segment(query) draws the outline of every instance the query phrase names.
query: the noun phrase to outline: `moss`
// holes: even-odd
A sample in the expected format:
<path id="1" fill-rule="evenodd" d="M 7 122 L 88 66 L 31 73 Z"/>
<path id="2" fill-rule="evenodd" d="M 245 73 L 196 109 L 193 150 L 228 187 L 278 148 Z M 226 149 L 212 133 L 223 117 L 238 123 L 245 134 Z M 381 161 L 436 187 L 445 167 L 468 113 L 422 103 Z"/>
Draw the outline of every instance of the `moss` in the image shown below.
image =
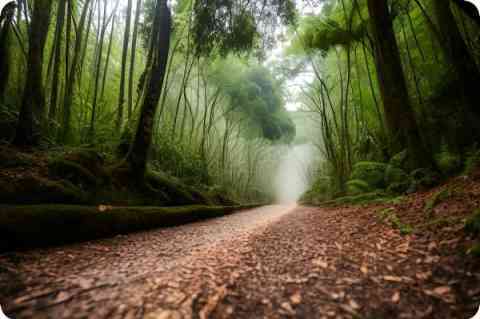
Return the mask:
<path id="1" fill-rule="evenodd" d="M 466 232 L 475 236 L 480 236 L 480 209 L 477 209 L 467 220 L 465 224 L 465 230 Z"/>
<path id="2" fill-rule="evenodd" d="M 472 256 L 478 258 L 480 258 L 480 243 L 476 243 L 469 249 L 468 249 L 467 253 Z"/>
<path id="3" fill-rule="evenodd" d="M 200 191 L 186 185 L 177 180 L 172 177 L 163 174 L 159 172 L 149 170 L 146 175 L 146 181 L 147 185 L 154 193 L 159 191 L 165 194 L 172 201 L 170 204 L 180 205 L 197 204 L 212 204 L 212 201 L 204 194 Z"/>
<path id="4" fill-rule="evenodd" d="M 34 205 L 30 206 L 0 206 L 0 251 L 11 250 L 17 248 L 27 248 L 97 238 L 165 226 L 173 226 L 204 219 L 222 216 L 238 210 L 256 207 L 258 205 L 234 206 L 227 207 L 219 206 L 205 206 L 199 205 L 179 207 L 125 207 L 58 205 Z"/>
<path id="5" fill-rule="evenodd" d="M 444 176 L 450 176 L 455 174 L 459 172 L 462 167 L 462 161 L 460 156 L 446 150 L 444 150 L 438 154 L 434 157 L 438 168 Z"/>
<path id="6" fill-rule="evenodd" d="M 100 182 L 95 175 L 86 168 L 75 162 L 63 159 L 56 159 L 48 163 L 49 175 L 54 178 L 65 179 L 77 185 L 84 186 L 95 186 L 101 183 Z"/>
<path id="7" fill-rule="evenodd" d="M 347 191 L 348 195 L 359 195 L 357 194 L 367 193 L 372 191 L 372 189 L 368 183 L 362 180 L 351 180 L 346 183 Z"/>
<path id="8" fill-rule="evenodd" d="M 5 180 L 0 181 L 0 202 L 7 204 L 8 203 L 38 204 L 39 203 L 66 203 L 81 204 L 89 202 L 89 196 L 83 191 L 68 181 L 52 181 L 44 178 L 33 176 L 20 177 L 13 180 Z"/>
<path id="9" fill-rule="evenodd" d="M 353 205 L 359 205 L 387 201 L 392 199 L 383 192 L 381 191 L 375 191 L 368 193 L 351 196 L 347 196 L 341 197 L 331 200 L 319 203 L 319 204 L 324 205 L 344 205 L 348 204 Z"/>
<path id="10" fill-rule="evenodd" d="M 33 159 L 29 155 L 22 153 L 10 148 L 4 146 L 0 146 L 0 168 L 9 168 L 25 166 L 29 166 L 33 165 Z"/>
<path id="11" fill-rule="evenodd" d="M 384 188 L 385 186 L 384 178 L 387 165 L 383 163 L 371 162 L 359 162 L 354 165 L 353 171 L 351 177 L 353 179 L 362 180 L 364 181 L 373 188 Z"/>
<path id="12" fill-rule="evenodd" d="M 395 213 L 395 209 L 393 208 L 386 208 L 377 212 L 377 214 L 381 220 L 382 222 L 386 222 L 394 228 L 399 230 L 402 235 L 406 235 L 410 234 L 414 231 L 413 227 L 407 224 L 402 223 L 398 217 Z"/>

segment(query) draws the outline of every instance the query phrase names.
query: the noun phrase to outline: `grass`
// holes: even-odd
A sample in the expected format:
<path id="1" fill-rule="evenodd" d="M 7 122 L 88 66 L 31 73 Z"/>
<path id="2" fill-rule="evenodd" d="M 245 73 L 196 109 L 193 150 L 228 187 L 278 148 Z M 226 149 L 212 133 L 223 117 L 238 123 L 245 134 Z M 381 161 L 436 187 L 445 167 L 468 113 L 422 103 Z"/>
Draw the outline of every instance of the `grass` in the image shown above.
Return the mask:
<path id="1" fill-rule="evenodd" d="M 377 212 L 377 214 L 382 221 L 387 223 L 393 227 L 394 228 L 399 230 L 402 235 L 406 235 L 410 234 L 414 232 L 414 228 L 411 226 L 407 224 L 402 223 L 398 217 L 395 213 L 395 209 L 393 208 L 386 208 Z"/>

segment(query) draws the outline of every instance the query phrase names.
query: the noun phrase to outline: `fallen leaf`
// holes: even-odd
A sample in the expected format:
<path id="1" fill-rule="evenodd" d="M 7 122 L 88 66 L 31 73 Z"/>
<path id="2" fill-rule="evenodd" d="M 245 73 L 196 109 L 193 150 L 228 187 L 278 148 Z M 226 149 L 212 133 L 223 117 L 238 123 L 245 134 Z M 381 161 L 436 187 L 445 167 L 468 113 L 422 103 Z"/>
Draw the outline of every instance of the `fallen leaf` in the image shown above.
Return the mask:
<path id="1" fill-rule="evenodd" d="M 401 277 L 393 276 L 385 276 L 382 278 L 386 281 L 395 282 L 402 282 L 402 278 Z"/>
<path id="2" fill-rule="evenodd" d="M 440 286 L 436 288 L 433 291 L 434 293 L 439 295 L 443 295 L 447 294 L 451 292 L 451 288 L 448 286 Z"/>
<path id="3" fill-rule="evenodd" d="M 301 303 L 302 299 L 301 294 L 298 292 L 294 294 L 290 297 L 290 300 L 293 305 L 297 305 Z"/>
<path id="4" fill-rule="evenodd" d="M 392 295 L 391 299 L 392 303 L 398 303 L 400 300 L 400 293 L 401 292 L 397 291 Z"/>
<path id="5" fill-rule="evenodd" d="M 360 271 L 365 275 L 369 274 L 368 273 L 368 269 L 367 265 L 363 264 L 360 268 Z"/>

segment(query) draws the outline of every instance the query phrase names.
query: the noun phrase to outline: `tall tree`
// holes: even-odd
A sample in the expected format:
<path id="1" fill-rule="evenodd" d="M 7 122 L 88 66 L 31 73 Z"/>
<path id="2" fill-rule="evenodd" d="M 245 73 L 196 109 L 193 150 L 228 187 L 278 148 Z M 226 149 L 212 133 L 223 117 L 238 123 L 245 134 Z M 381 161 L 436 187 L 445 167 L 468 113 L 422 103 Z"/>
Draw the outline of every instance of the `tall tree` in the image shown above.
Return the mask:
<path id="1" fill-rule="evenodd" d="M 70 72 L 68 72 L 69 77 L 66 81 L 64 97 L 63 104 L 63 122 L 61 134 L 60 138 L 63 142 L 68 139 L 70 132 L 70 124 L 71 110 L 73 102 L 73 98 L 75 86 L 77 79 L 77 73 L 80 79 L 81 74 L 81 70 L 77 72 L 77 68 L 81 65 L 83 39 L 84 29 L 88 11 L 90 6 L 91 0 L 86 0 L 83 6 L 80 21 L 76 29 L 77 37 L 75 41 L 73 54 L 72 61 L 70 67 Z"/>
<path id="2" fill-rule="evenodd" d="M 128 86 L 128 108 L 130 114 L 133 110 L 133 97 L 134 93 L 133 84 L 134 72 L 136 57 L 136 49 L 137 45 L 138 33 L 140 18 L 140 14 L 142 6 L 142 0 L 137 0 L 134 23 L 134 27 L 133 32 L 131 50 L 131 57 L 129 73 Z M 130 119 L 131 114 L 128 115 Z"/>
<path id="3" fill-rule="evenodd" d="M 44 49 L 49 28 L 51 11 L 52 1 L 48 0 L 36 0 L 34 4 L 29 35 L 29 48 L 27 61 L 28 67 L 21 108 L 15 136 L 13 143 L 18 146 L 35 146 L 40 142 L 41 132 L 41 122 L 44 115 L 44 101 L 42 77 Z"/>
<path id="4" fill-rule="evenodd" d="M 152 38 L 151 44 L 155 49 L 155 53 L 152 57 L 152 61 L 148 64 L 150 68 L 145 95 L 135 136 L 130 150 L 127 159 L 133 172 L 142 179 L 145 173 L 148 153 L 152 142 L 152 137 L 154 121 L 154 117 L 157 109 L 162 91 L 167 65 L 170 46 L 170 39 L 172 24 L 170 9 L 168 8 L 166 0 L 157 0 L 156 4 L 155 15 L 151 36 Z"/>
<path id="5" fill-rule="evenodd" d="M 375 57 L 377 76 L 384 107 L 384 111 L 393 151 L 399 151 L 403 149 L 407 149 L 409 153 L 410 168 L 430 165 L 430 161 L 420 135 L 413 109 L 410 103 L 397 43 L 393 29 L 393 25 L 387 2 L 383 0 L 368 0 L 368 8 L 372 24 L 372 28 L 375 45 Z"/>
<path id="6" fill-rule="evenodd" d="M 464 40 L 453 15 L 450 4 L 450 0 L 433 0 L 433 9 L 437 22 L 441 39 L 440 44 L 445 57 L 453 72 L 455 81 L 458 85 L 458 89 L 462 94 L 468 107 L 472 114 L 475 114 L 478 119 L 480 119 L 480 108 L 477 103 L 480 99 L 480 94 L 478 90 L 478 86 L 480 82 L 480 73 L 472 56 Z"/>
<path id="7" fill-rule="evenodd" d="M 122 61 L 120 77 L 120 86 L 118 102 L 117 111 L 117 116 L 116 125 L 117 131 L 121 127 L 123 119 L 123 111 L 125 100 L 125 83 L 127 68 L 127 58 L 129 45 L 130 33 L 131 22 L 132 6 L 132 0 L 128 0 L 127 6 L 126 19 L 126 23 L 123 44 L 122 57 Z M 128 119 L 131 115 L 131 111 L 129 108 L 128 113 Z"/>
<path id="8" fill-rule="evenodd" d="M 57 15 L 57 19 L 53 47 L 54 45 L 53 56 L 54 54 L 53 71 L 53 76 L 51 85 L 51 89 L 50 106 L 48 116 L 49 120 L 51 121 L 55 120 L 57 111 L 57 104 L 59 81 L 59 75 L 61 63 L 61 42 L 63 29 L 65 18 L 66 0 L 59 0 L 58 3 Z"/>

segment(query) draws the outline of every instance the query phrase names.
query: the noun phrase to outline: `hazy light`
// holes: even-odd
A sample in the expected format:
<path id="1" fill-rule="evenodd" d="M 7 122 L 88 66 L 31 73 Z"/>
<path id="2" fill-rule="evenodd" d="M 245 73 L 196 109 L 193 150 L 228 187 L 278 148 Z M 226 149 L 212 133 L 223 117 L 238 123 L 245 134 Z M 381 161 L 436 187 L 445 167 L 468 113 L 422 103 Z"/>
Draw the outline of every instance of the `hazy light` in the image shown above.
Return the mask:
<path id="1" fill-rule="evenodd" d="M 303 193 L 309 189 L 307 174 L 309 167 L 312 162 L 314 155 L 314 147 L 309 144 L 291 146 L 281 159 L 276 177 L 274 182 L 276 201 L 282 204 L 291 204 L 296 203 Z"/>

